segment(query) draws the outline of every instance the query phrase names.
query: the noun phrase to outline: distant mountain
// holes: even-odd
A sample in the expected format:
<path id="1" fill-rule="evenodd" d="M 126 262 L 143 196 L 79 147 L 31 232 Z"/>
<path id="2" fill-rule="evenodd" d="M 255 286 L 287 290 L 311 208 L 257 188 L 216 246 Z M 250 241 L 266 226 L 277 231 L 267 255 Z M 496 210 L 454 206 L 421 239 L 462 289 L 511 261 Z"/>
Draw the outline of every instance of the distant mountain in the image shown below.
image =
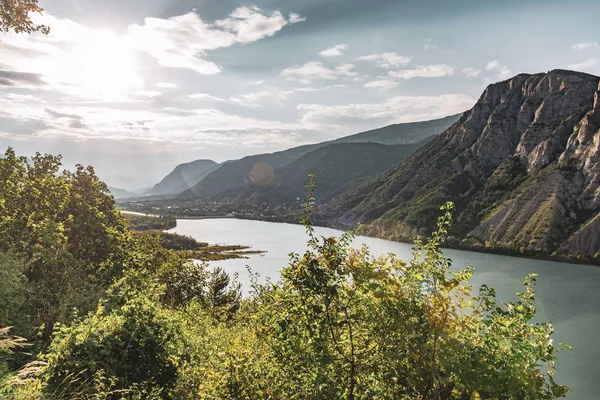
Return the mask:
<path id="1" fill-rule="evenodd" d="M 153 183 L 149 181 L 142 178 L 124 175 L 114 175 L 110 176 L 101 176 L 101 179 L 109 186 L 116 188 L 121 188 L 128 191 L 135 193 L 144 188 L 152 187 Z"/>
<path id="2" fill-rule="evenodd" d="M 441 205 L 450 200 L 456 203 L 455 222 L 450 233 L 464 244 L 545 254 L 560 253 L 600 259 L 600 77 L 572 71 L 555 70 L 548 73 L 518 75 L 511 79 L 488 86 L 474 107 L 463 115 L 459 121 L 396 168 L 390 170 L 341 195 L 322 210 L 323 218 L 330 218 L 330 224 L 347 227 L 366 222 L 370 234 L 395 239 L 408 239 L 432 230 Z"/>
<path id="3" fill-rule="evenodd" d="M 387 127 L 312 145 L 305 145 L 274 153 L 255 155 L 224 163 L 214 171 L 209 174 L 195 186 L 180 194 L 179 199 L 220 199 L 229 197 L 238 190 L 245 190 L 248 184 L 252 183 L 251 175 L 254 167 L 259 166 L 271 169 L 271 173 L 297 160 L 302 156 L 329 145 L 339 143 L 360 143 L 397 144 L 414 144 L 422 141 L 428 137 L 441 133 L 456 121 L 461 116 L 456 115 L 430 121 L 391 125 Z M 304 182 L 299 189 L 303 190 Z"/>
<path id="4" fill-rule="evenodd" d="M 286 165 L 275 170 L 272 176 L 272 182 L 264 182 L 265 184 L 250 182 L 240 189 L 232 189 L 210 198 L 214 200 L 243 203 L 267 203 L 274 204 L 291 203 L 303 201 L 306 193 L 307 174 L 315 174 L 317 181 L 317 188 L 314 195 L 317 200 L 322 201 L 327 200 L 336 194 L 352 185 L 356 184 L 362 179 L 382 172 L 400 163 L 434 137 L 433 136 L 423 141 L 414 144 L 396 145 L 384 145 L 376 143 L 334 143 L 318 149 L 306 154 Z"/>
<path id="5" fill-rule="evenodd" d="M 139 196 L 139 195 L 133 192 L 128 191 L 124 189 L 116 188 L 109 186 L 108 187 L 108 188 L 111 193 L 115 198 L 115 199 L 124 198 L 134 197 Z"/>
<path id="6" fill-rule="evenodd" d="M 211 160 L 196 160 L 191 162 L 179 165 L 170 173 L 152 188 L 144 193 L 148 195 L 174 195 L 182 192 L 194 186 L 208 174 L 213 171 L 218 165 L 217 163 Z"/>

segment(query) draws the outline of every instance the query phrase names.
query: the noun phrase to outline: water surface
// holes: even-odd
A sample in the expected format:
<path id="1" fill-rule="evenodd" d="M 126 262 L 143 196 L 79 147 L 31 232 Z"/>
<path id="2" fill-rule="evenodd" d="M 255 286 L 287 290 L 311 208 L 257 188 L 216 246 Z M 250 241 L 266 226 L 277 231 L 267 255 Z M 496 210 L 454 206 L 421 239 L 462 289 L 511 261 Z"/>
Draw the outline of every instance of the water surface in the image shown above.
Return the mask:
<path id="1" fill-rule="evenodd" d="M 472 252 L 448 249 L 443 254 L 452 259 L 454 268 L 463 268 L 470 264 L 476 269 L 472 281 L 474 290 L 484 283 L 496 289 L 500 300 L 512 299 L 515 292 L 522 290 L 522 283 L 528 274 L 535 273 L 539 275 L 536 291 L 536 305 L 540 320 L 551 321 L 556 331 L 554 341 L 570 344 L 575 350 L 559 353 L 556 378 L 558 383 L 565 384 L 574 391 L 566 397 L 571 400 L 585 400 L 600 399 L 600 267 Z M 250 246 L 256 250 L 266 250 L 266 254 L 253 256 L 248 259 L 239 259 L 214 262 L 232 273 L 238 272 L 246 294 L 249 289 L 247 266 L 264 278 L 279 279 L 278 271 L 288 264 L 290 252 L 303 252 L 306 247 L 306 235 L 303 227 L 299 225 L 235 219 L 217 219 L 189 220 L 178 220 L 178 225 L 173 232 L 191 236 L 200 241 L 215 244 L 241 244 Z M 373 254 L 394 253 L 401 258 L 407 260 L 411 258 L 411 245 L 367 237 L 357 237 L 354 246 L 368 245 Z M 339 236 L 342 232 L 327 228 L 316 228 L 316 234 L 326 236 Z"/>

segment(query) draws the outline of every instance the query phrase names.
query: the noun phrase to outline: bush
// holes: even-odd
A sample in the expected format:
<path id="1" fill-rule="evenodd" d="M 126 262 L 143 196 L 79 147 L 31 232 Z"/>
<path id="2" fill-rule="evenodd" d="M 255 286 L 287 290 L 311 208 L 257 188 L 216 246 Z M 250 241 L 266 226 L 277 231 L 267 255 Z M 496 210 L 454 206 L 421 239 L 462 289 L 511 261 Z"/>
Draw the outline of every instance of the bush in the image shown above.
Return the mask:
<path id="1" fill-rule="evenodd" d="M 142 275 L 133 274 L 123 280 L 110 291 L 107 299 L 94 314 L 81 321 L 72 327 L 64 327 L 56 334 L 46 358 L 48 363 L 43 375 L 43 392 L 50 397 L 59 393 L 65 398 L 83 397 L 97 394 L 100 387 L 108 388 L 111 394 L 106 398 L 121 398 L 122 392 L 151 393 L 166 398 L 166 393 L 177 381 L 177 360 L 183 358 L 185 347 L 177 322 L 158 303 L 160 291 Z"/>

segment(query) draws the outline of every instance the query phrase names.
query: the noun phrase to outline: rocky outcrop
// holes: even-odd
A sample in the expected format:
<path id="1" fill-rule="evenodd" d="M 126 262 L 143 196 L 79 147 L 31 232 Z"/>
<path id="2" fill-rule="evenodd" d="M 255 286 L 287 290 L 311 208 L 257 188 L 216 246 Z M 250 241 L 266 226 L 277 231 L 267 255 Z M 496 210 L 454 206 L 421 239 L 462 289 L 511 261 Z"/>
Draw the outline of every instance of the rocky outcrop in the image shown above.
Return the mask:
<path id="1" fill-rule="evenodd" d="M 600 251 L 600 241 L 590 239 L 600 226 L 600 222 L 590 219 L 600 207 L 600 77 L 572 71 L 555 70 L 544 74 L 520 74 L 511 79 L 488 86 L 474 107 L 465 113 L 457 123 L 398 167 L 339 197 L 325 209 L 324 213 L 331 216 L 338 214 L 337 223 L 352 226 L 359 222 L 369 224 L 378 232 L 416 232 L 422 228 L 433 229 L 440 204 L 450 200 L 457 204 L 457 220 L 453 234 L 460 238 L 470 237 L 483 245 L 507 247 L 543 253 L 562 252 L 592 256 Z"/>

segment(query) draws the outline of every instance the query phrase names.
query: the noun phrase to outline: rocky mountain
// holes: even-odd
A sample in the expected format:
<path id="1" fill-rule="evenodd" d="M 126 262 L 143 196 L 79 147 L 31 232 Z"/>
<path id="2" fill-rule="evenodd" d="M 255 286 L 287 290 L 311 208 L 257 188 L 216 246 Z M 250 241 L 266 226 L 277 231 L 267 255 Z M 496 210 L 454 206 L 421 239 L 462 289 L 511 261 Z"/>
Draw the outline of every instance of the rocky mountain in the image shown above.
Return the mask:
<path id="1" fill-rule="evenodd" d="M 317 200 L 322 201 L 329 200 L 336 194 L 358 183 L 361 179 L 378 174 L 400 163 L 434 137 L 434 135 L 424 141 L 412 144 L 398 145 L 384 145 L 376 143 L 334 143 L 318 149 L 306 154 L 286 165 L 277 169 L 269 176 L 268 166 L 264 178 L 255 174 L 253 179 L 242 188 L 238 188 L 225 191 L 211 198 L 212 200 L 241 203 L 267 204 L 299 203 L 303 201 L 306 194 L 305 186 L 308 174 L 314 174 L 317 178 L 318 185 L 314 195 Z M 258 181 L 263 178 L 263 182 Z"/>
<path id="2" fill-rule="evenodd" d="M 220 165 L 211 160 L 206 160 L 202 159 L 179 165 L 170 173 L 145 194 L 150 195 L 174 195 L 182 192 L 194 186 L 211 172 L 215 170 Z"/>
<path id="3" fill-rule="evenodd" d="M 400 165 L 339 196 L 336 200 L 322 209 L 322 217 L 339 226 L 354 226 L 359 222 L 368 224 L 367 231 L 372 234 L 393 239 L 409 239 L 433 229 L 440 205 L 450 200 L 456 203 L 455 224 L 450 234 L 462 240 L 461 244 L 499 249 L 506 248 L 524 253 L 577 255 L 587 258 L 600 257 L 600 247 L 600 77 L 561 69 L 547 73 L 523 74 L 487 87 L 474 107 L 463 114 L 459 121 Z"/>
<path id="4" fill-rule="evenodd" d="M 275 171 L 297 160 L 301 157 L 331 144 L 348 143 L 409 144 L 414 144 L 420 142 L 433 135 L 438 135 L 458 120 L 459 114 L 435 120 L 411 123 L 398 124 L 341 138 L 335 140 L 309 145 L 305 145 L 274 153 L 255 155 L 224 163 L 214 171 L 209 174 L 195 186 L 181 194 L 178 198 L 185 199 L 203 199 L 212 200 L 228 198 L 237 191 L 245 191 L 248 185 L 253 183 L 252 174 L 266 174 L 267 180 L 271 174 L 276 177 Z M 303 182 L 299 189 L 304 190 L 306 175 Z"/>

